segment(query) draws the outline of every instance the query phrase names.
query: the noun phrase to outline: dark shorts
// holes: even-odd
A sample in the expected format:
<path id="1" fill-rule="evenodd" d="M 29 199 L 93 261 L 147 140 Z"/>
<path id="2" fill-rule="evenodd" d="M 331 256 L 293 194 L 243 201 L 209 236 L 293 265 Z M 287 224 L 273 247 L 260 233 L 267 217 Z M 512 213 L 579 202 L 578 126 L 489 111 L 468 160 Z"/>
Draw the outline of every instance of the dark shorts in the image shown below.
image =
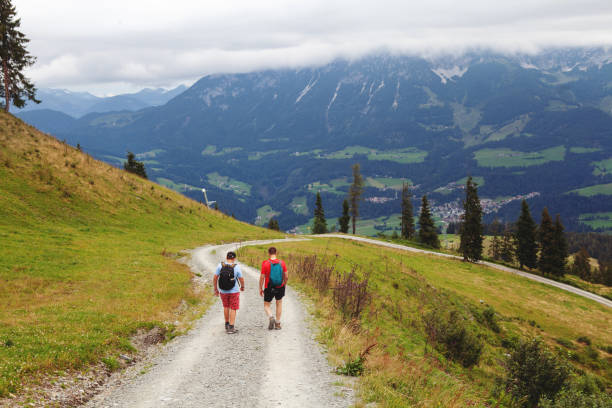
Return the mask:
<path id="1" fill-rule="evenodd" d="M 240 293 L 238 292 L 236 293 L 230 293 L 226 294 L 222 293 L 220 295 L 223 305 L 224 308 L 228 308 L 234 310 L 238 310 L 239 308 Z"/>
<path id="2" fill-rule="evenodd" d="M 264 302 L 271 302 L 274 297 L 277 301 L 282 299 L 284 297 L 285 293 L 285 286 L 283 286 L 279 288 L 266 288 L 264 291 Z"/>

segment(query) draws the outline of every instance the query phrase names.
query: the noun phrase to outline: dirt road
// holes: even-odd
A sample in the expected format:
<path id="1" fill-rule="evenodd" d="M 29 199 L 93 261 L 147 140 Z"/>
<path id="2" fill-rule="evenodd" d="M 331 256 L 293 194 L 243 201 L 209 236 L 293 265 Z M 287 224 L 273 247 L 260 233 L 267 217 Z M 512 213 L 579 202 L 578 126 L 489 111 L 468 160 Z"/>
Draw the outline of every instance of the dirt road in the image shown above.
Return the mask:
<path id="1" fill-rule="evenodd" d="M 264 407 L 347 407 L 353 403 L 352 389 L 335 385 L 341 378 L 333 373 L 320 346 L 314 339 L 305 307 L 296 292 L 288 288 L 283 305 L 282 330 L 267 330 L 267 320 L 263 310 L 263 301 L 257 290 L 259 271 L 241 264 L 245 277 L 245 290 L 242 294 L 236 323 L 239 333 L 231 335 L 225 333 L 222 309 L 219 299 L 189 333 L 170 342 L 152 362 L 148 371 L 125 380 L 123 385 L 109 388 L 88 403 L 88 407 Z M 215 268 L 228 250 L 236 249 L 236 243 L 227 245 L 203 247 L 192 251 L 191 268 L 202 275 L 202 279 L 210 281 Z M 266 244 L 274 241 L 255 241 L 241 245 Z"/>

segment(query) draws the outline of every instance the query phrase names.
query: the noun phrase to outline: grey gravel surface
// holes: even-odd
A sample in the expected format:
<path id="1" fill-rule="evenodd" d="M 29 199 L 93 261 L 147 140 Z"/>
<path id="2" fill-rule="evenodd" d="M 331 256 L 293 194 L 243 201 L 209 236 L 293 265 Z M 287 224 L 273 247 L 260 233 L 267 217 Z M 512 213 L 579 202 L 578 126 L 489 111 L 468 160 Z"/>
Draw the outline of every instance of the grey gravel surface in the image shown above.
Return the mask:
<path id="1" fill-rule="evenodd" d="M 512 268 L 485 261 L 479 261 L 478 263 L 503 271 L 519 275 L 524 277 L 547 285 L 556 287 L 563 290 L 594 301 L 608 307 L 612 307 L 612 301 L 587 291 L 559 282 Z M 420 249 L 392 243 L 356 236 L 333 234 L 324 234 L 317 237 L 337 238 L 354 240 L 407 251 L 428 254 L 461 260 L 462 258 L 458 256 Z"/>
<path id="2" fill-rule="evenodd" d="M 268 331 L 267 326 L 268 320 L 263 310 L 263 301 L 257 289 L 259 271 L 241 264 L 245 277 L 245 290 L 241 296 L 236 322 L 239 333 L 229 335 L 225 333 L 222 307 L 219 299 L 186 335 L 179 337 L 160 349 L 159 354 L 152 358 L 146 372 L 126 374 L 120 385 L 111 386 L 88 403 L 87 407 L 317 407 L 347 407 L 354 403 L 353 389 L 336 385 L 342 378 L 333 373 L 319 344 L 314 340 L 307 312 L 297 293 L 288 286 L 283 303 L 282 329 Z M 211 280 L 214 270 L 226 252 L 237 248 L 236 243 L 227 245 L 203 247 L 192 251 L 191 267 L 205 279 Z M 239 245 L 265 244 L 274 241 L 253 241 Z"/>

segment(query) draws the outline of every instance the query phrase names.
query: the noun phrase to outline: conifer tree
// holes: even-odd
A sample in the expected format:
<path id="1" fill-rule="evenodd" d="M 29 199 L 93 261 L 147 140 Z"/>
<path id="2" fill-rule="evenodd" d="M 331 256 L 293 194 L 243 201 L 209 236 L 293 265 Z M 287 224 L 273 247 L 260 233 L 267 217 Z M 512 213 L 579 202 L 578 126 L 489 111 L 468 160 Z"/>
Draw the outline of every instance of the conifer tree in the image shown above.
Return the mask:
<path id="1" fill-rule="evenodd" d="M 491 241 L 491 244 L 489 250 L 489 254 L 493 259 L 497 260 L 501 260 L 501 239 L 499 236 L 495 235 Z"/>
<path id="2" fill-rule="evenodd" d="M 419 241 L 434 248 L 439 248 L 440 244 L 436 228 L 434 223 L 430 212 L 429 205 L 426 195 L 422 196 L 422 202 L 420 214 L 419 219 Z"/>
<path id="3" fill-rule="evenodd" d="M 538 238 L 540 246 L 540 253 L 538 261 L 538 267 L 541 272 L 545 274 L 556 274 L 555 268 L 557 264 L 556 259 L 556 249 L 554 248 L 555 242 L 555 233 L 553 223 L 548 211 L 547 208 L 544 208 L 540 226 L 538 230 Z"/>
<path id="4" fill-rule="evenodd" d="M 516 241 L 516 256 L 521 269 L 525 266 L 529 268 L 535 268 L 537 265 L 537 244 L 536 240 L 537 228 L 535 222 L 531 216 L 527 202 L 523 199 L 521 206 L 521 213 L 517 221 L 516 228 L 516 233 L 515 237 Z"/>
<path id="5" fill-rule="evenodd" d="M 576 255 L 571 269 L 572 274 L 576 275 L 585 280 L 590 280 L 591 274 L 590 260 L 589 259 L 590 257 L 587 251 L 584 247 L 581 247 L 579 251 Z"/>
<path id="6" fill-rule="evenodd" d="M 403 183 L 402 192 L 401 232 L 401 237 L 404 239 L 413 239 L 415 231 L 414 221 L 412 200 L 411 195 L 409 191 L 407 183 Z"/>
<path id="7" fill-rule="evenodd" d="M 26 49 L 26 46 L 29 41 L 26 37 L 19 29 L 21 23 L 17 15 L 15 7 L 11 4 L 11 0 L 0 0 L 0 91 L 0 96 L 4 101 L 4 110 L 8 113 L 11 102 L 18 107 L 23 107 L 28 99 L 36 103 L 41 103 L 35 98 L 36 89 L 29 79 L 25 77 L 24 73 L 25 69 L 35 63 L 36 58 L 30 55 Z"/>
<path id="8" fill-rule="evenodd" d="M 349 209 L 349 205 L 348 200 L 345 199 L 343 202 L 343 207 L 342 216 L 338 219 L 339 227 L 340 232 L 344 233 L 348 233 L 350 220 Z"/>
<path id="9" fill-rule="evenodd" d="M 502 261 L 509 263 L 513 263 L 515 258 L 515 254 L 516 252 L 514 235 L 510 229 L 506 227 L 503 237 L 501 241 L 500 250 L 500 257 Z"/>
<path id="10" fill-rule="evenodd" d="M 129 172 L 133 173 L 143 178 L 147 179 L 147 175 L 145 169 L 144 163 L 136 160 L 134 153 L 128 151 L 127 156 L 127 162 L 124 162 L 124 169 Z"/>
<path id="11" fill-rule="evenodd" d="M 481 259 L 482 255 L 483 245 L 482 208 L 478 197 L 476 184 L 472 182 L 471 175 L 466 182 L 466 198 L 464 202 L 463 227 L 461 231 L 460 251 L 463 255 L 464 261 L 476 262 Z"/>
<path id="12" fill-rule="evenodd" d="M 280 231 L 280 227 L 278 222 L 276 219 L 272 218 L 269 220 L 268 227 L 269 229 L 277 231 Z"/>
<path id="13" fill-rule="evenodd" d="M 565 274 L 567 266 L 568 250 L 568 246 L 567 241 L 565 237 L 564 231 L 564 227 L 561 221 L 559 213 L 557 214 L 553 227 L 554 245 L 553 243 L 554 255 L 554 270 L 557 276 L 562 276 Z"/>
<path id="14" fill-rule="evenodd" d="M 327 226 L 324 214 L 320 193 L 318 191 L 317 193 L 315 206 L 314 213 L 314 221 L 312 230 L 313 234 L 323 234 L 327 232 Z"/>
<path id="15" fill-rule="evenodd" d="M 353 182 L 349 188 L 349 192 L 350 208 L 352 224 L 352 233 L 355 234 L 356 232 L 356 223 L 359 216 L 359 204 L 364 187 L 363 177 L 361 176 L 360 169 L 360 165 L 357 163 L 352 166 Z"/>

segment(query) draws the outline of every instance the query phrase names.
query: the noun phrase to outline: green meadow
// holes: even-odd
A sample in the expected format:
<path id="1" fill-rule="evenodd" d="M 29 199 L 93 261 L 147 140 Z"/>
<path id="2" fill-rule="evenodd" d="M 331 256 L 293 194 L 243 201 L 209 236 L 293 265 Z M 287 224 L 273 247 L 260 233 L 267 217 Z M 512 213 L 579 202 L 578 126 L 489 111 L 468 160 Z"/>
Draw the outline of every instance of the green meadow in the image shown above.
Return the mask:
<path id="1" fill-rule="evenodd" d="M 30 383 L 43 381 L 49 375 L 84 369 L 101 361 L 116 362 L 119 353 L 130 353 L 134 351 L 129 338 L 138 330 L 162 327 L 168 339 L 188 327 L 190 320 L 203 310 L 210 298 L 209 291 L 198 290 L 192 283 L 193 275 L 186 265 L 176 261 L 184 250 L 205 244 L 280 236 L 272 232 L 243 223 L 209 209 L 171 190 L 103 163 L 24 124 L 16 118 L 0 112 L 0 298 L 0 397 L 19 392 Z"/>
<path id="2" fill-rule="evenodd" d="M 555 147 L 535 152 L 522 152 L 504 148 L 488 149 L 482 149 L 474 152 L 474 157 L 480 167 L 525 167 L 539 165 L 553 161 L 564 161 L 566 148 L 562 146 Z"/>
<path id="3" fill-rule="evenodd" d="M 603 305 L 521 277 L 484 266 L 428 255 L 417 254 L 348 240 L 319 238 L 308 242 L 278 244 L 279 254 L 290 267 L 290 282 L 310 297 L 320 330 L 317 338 L 330 350 L 329 360 L 341 367 L 371 345 L 376 344 L 365 360 L 366 370 L 356 386 L 364 404 L 375 403 L 383 407 L 416 406 L 438 407 L 493 406 L 513 406 L 502 398 L 496 385 L 504 380 L 504 363 L 509 345 L 521 338 L 539 337 L 553 350 L 563 356 L 576 355 L 572 362 L 576 368 L 594 374 L 610 387 L 612 383 L 612 369 L 606 347 L 612 343 L 612 334 L 609 330 L 612 319 L 612 311 Z M 298 271 L 292 270 L 303 256 L 316 256 L 322 264 L 333 265 L 339 277 L 352 271 L 362 278 L 367 277 L 370 302 L 356 321 L 346 320 L 333 304 L 332 294 L 319 291 L 309 282 L 300 280 Z M 454 311 L 461 316 L 469 330 L 475 332 L 484 345 L 479 362 L 473 368 L 466 368 L 441 354 L 429 343 L 425 328 L 427 315 L 436 311 L 440 313 Z M 245 262 L 255 264 L 265 254 L 266 246 L 241 248 L 240 258 Z M 494 311 L 497 330 L 488 325 L 482 317 L 486 309 Z M 578 342 L 579 337 L 588 337 L 597 351 Z"/>

